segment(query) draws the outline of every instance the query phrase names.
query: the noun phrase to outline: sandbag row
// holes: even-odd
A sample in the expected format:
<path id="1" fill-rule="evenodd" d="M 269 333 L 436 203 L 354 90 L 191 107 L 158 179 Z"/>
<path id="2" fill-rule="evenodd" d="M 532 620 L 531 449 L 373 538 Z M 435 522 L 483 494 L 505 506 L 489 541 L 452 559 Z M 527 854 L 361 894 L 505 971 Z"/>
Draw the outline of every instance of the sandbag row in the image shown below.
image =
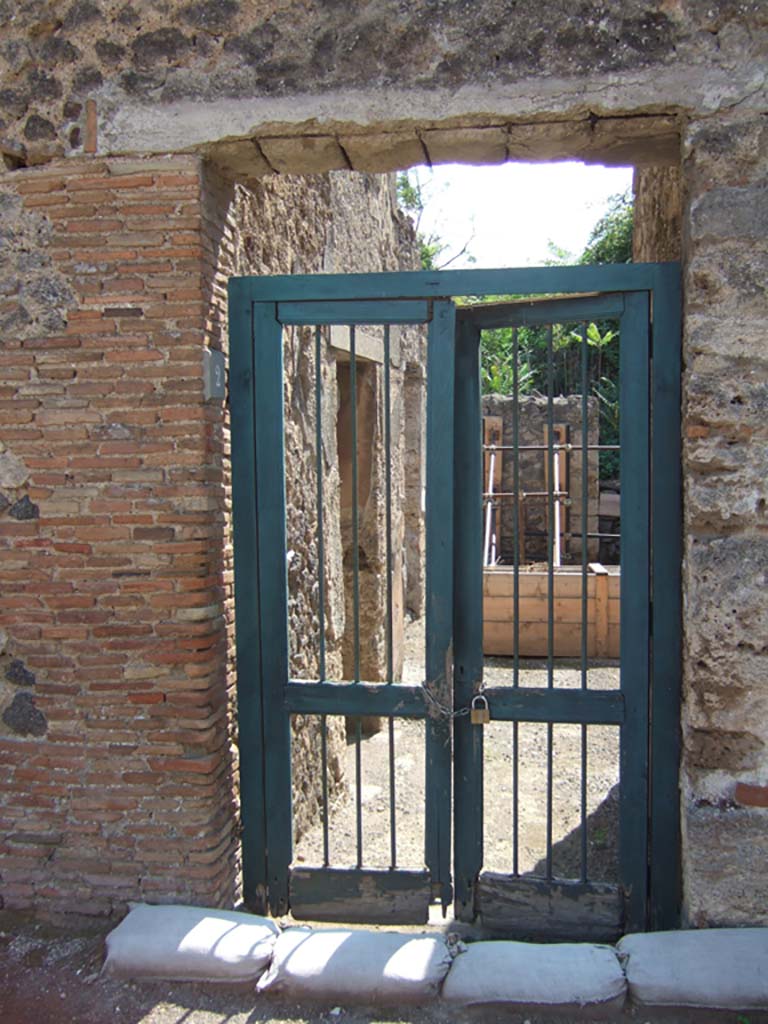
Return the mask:
<path id="1" fill-rule="evenodd" d="M 399 1004 L 442 999 L 455 1005 L 562 1009 L 583 1008 L 611 1012 L 622 1008 L 627 996 L 642 1005 L 728 1009 L 768 1009 L 768 929 L 728 929 L 637 934 L 624 937 L 615 947 L 585 943 L 539 944 L 510 941 L 451 942 L 440 935 L 334 928 L 291 927 L 281 931 L 273 920 L 245 913 L 184 906 L 139 904 L 107 937 L 106 971 L 120 977 L 255 984 L 258 991 L 276 993 L 296 999 L 344 1004 Z"/>

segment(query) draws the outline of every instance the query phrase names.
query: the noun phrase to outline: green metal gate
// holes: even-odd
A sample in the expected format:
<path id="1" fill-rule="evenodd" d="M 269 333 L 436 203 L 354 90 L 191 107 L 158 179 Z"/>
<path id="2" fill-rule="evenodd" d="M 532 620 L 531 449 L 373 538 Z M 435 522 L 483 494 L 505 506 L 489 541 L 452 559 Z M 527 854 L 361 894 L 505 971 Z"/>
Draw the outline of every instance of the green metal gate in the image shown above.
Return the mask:
<path id="1" fill-rule="evenodd" d="M 626 266 L 245 278 L 230 281 L 230 366 L 241 807 L 245 901 L 250 906 L 313 920 L 424 922 L 431 903 L 454 904 L 457 918 L 480 920 L 500 933 L 524 936 L 611 938 L 624 929 L 674 927 L 679 915 L 678 727 L 680 639 L 679 274 L 676 264 L 642 264 Z M 552 518 L 555 445 L 553 391 L 546 395 L 549 431 L 543 454 L 550 472 L 547 552 L 549 631 L 545 686 L 522 685 L 517 647 L 505 685 L 483 683 L 483 470 L 479 352 L 483 329 L 549 324 L 549 367 L 554 359 L 551 324 L 587 324 L 598 319 L 619 321 L 621 358 L 621 689 L 591 689 L 586 656 L 587 612 L 582 621 L 581 683 L 577 688 L 555 685 Z M 332 327 L 345 330 L 352 410 L 359 382 L 358 331 L 376 324 L 383 344 L 386 523 L 386 605 L 387 679 L 373 683 L 360 677 L 360 594 L 357 412 L 352 413 L 353 493 L 351 578 L 354 660 L 348 679 L 327 678 L 325 568 L 322 350 Z M 426 632 L 423 681 L 408 684 L 393 679 L 393 581 L 390 381 L 391 331 L 401 324 L 424 325 L 427 332 L 426 461 Z M 312 679 L 291 679 L 288 628 L 283 344 L 286 328 L 302 331 L 300 346 L 314 350 L 314 381 L 317 580 L 313 591 L 318 643 Z M 541 876 L 521 871 L 518 861 L 518 794 L 514 787 L 513 860 L 504 871 L 484 871 L 484 727 L 471 723 L 470 705 L 481 693 L 495 722 L 506 722 L 514 738 L 516 788 L 518 729 L 539 722 L 546 730 L 546 848 Z M 585 782 L 587 729 L 612 725 L 620 734 L 619 877 L 613 883 L 593 882 L 587 872 Z M 559 878 L 552 863 L 552 732 L 563 723 L 582 727 L 581 861 L 577 877 Z M 322 854 L 316 867 L 294 861 L 291 716 L 316 716 L 320 732 Z M 401 867 L 397 856 L 394 725 L 403 718 L 423 724 L 425 759 L 423 864 Z M 361 798 L 361 716 L 384 716 L 389 730 L 389 864 L 373 868 L 366 861 Z M 328 854 L 334 836 L 328 784 L 328 729 L 337 716 L 347 716 L 355 752 L 355 864 L 342 868 Z M 486 295 L 557 296 L 550 299 L 455 307 L 454 298 Z M 581 579 L 586 595 L 587 524 L 582 516 Z M 585 472 L 588 446 L 583 432 L 581 451 Z M 511 629 L 519 640 L 518 603 Z"/>

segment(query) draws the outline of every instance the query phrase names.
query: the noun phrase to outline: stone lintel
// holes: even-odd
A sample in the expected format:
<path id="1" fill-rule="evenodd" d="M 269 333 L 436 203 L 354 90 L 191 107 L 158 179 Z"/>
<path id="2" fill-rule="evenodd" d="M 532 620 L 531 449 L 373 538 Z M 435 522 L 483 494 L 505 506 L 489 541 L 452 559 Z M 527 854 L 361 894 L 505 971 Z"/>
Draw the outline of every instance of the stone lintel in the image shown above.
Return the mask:
<path id="1" fill-rule="evenodd" d="M 678 166 L 680 162 L 681 145 L 679 124 L 675 117 L 665 116 L 610 118 L 596 120 L 592 128 L 588 154 L 585 162 L 598 162 L 611 166 Z"/>
<path id="2" fill-rule="evenodd" d="M 424 131 L 421 136 L 432 164 L 456 162 L 477 165 L 502 164 L 507 160 L 506 128 L 497 125 L 492 127 L 437 129 Z"/>
<path id="3" fill-rule="evenodd" d="M 424 163 L 426 158 L 424 147 L 415 132 L 387 132 L 376 134 L 343 136 L 340 141 L 354 170 L 363 172 L 382 173 L 406 168 Z"/>
<path id="4" fill-rule="evenodd" d="M 206 149 L 206 156 L 214 162 L 226 177 L 243 181 L 273 173 L 273 168 L 265 158 L 258 144 L 254 140 L 246 139 L 218 143 Z"/>
<path id="5" fill-rule="evenodd" d="M 344 152 L 336 139 L 330 136 L 299 136 L 290 138 L 259 138 L 259 145 L 270 166 L 279 173 L 302 174 L 316 174 L 336 170 L 349 169 L 349 164 Z"/>

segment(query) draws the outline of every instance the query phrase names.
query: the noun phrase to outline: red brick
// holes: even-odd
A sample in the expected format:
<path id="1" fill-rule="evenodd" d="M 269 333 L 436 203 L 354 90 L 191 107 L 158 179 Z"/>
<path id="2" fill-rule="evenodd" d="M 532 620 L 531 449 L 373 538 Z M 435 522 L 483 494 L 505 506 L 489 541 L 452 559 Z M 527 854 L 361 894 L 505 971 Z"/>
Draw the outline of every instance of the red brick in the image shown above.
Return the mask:
<path id="1" fill-rule="evenodd" d="M 150 175 L 132 174 L 134 175 L 111 176 L 99 175 L 77 176 L 67 179 L 66 184 L 67 189 L 73 191 L 80 191 L 89 189 L 98 190 L 134 188 L 153 185 L 153 179 Z"/>
<path id="2" fill-rule="evenodd" d="M 750 784 L 740 782 L 736 784 L 734 796 L 735 801 L 743 806 L 760 807 L 768 807 L 768 786 L 764 785 Z"/>
<path id="3" fill-rule="evenodd" d="M 160 173 L 155 175 L 154 179 L 154 183 L 161 188 L 175 185 L 190 186 L 197 188 L 199 184 L 199 180 L 198 175 L 194 172 L 186 172 L 184 173 Z"/>

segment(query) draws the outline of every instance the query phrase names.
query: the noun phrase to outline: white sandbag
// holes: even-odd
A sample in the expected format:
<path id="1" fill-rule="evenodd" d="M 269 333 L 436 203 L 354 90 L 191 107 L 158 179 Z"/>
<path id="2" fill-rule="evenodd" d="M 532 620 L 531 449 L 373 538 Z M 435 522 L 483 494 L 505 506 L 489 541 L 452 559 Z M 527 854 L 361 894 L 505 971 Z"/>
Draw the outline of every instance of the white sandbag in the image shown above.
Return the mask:
<path id="1" fill-rule="evenodd" d="M 139 905 L 134 906 L 126 917 L 106 938 L 107 954 L 104 970 L 123 977 L 235 982 L 256 981 L 268 966 L 279 931 L 273 921 L 246 913 L 177 905 Z"/>
<path id="2" fill-rule="evenodd" d="M 470 944 L 456 957 L 443 987 L 443 998 L 467 1006 L 500 1005 L 593 1007 L 606 1004 L 618 1006 L 623 1004 L 626 992 L 626 982 L 617 956 L 611 947 L 588 944 L 535 944 L 512 941 L 483 941 Z"/>
<path id="3" fill-rule="evenodd" d="M 270 968 L 258 983 L 258 989 L 285 994 L 293 998 L 306 998 L 338 1002 L 392 1003 L 429 999 L 437 994 L 450 965 L 451 955 L 443 938 L 434 936 L 413 936 L 396 932 L 334 929 L 311 930 L 302 928 L 291 928 L 282 933 L 277 941 Z"/>
<path id="4" fill-rule="evenodd" d="M 768 928 L 725 928 L 626 935 L 618 944 L 619 951 L 629 957 L 625 966 L 631 997 L 642 1004 L 653 1005 L 731 1009 L 768 1009 Z"/>

